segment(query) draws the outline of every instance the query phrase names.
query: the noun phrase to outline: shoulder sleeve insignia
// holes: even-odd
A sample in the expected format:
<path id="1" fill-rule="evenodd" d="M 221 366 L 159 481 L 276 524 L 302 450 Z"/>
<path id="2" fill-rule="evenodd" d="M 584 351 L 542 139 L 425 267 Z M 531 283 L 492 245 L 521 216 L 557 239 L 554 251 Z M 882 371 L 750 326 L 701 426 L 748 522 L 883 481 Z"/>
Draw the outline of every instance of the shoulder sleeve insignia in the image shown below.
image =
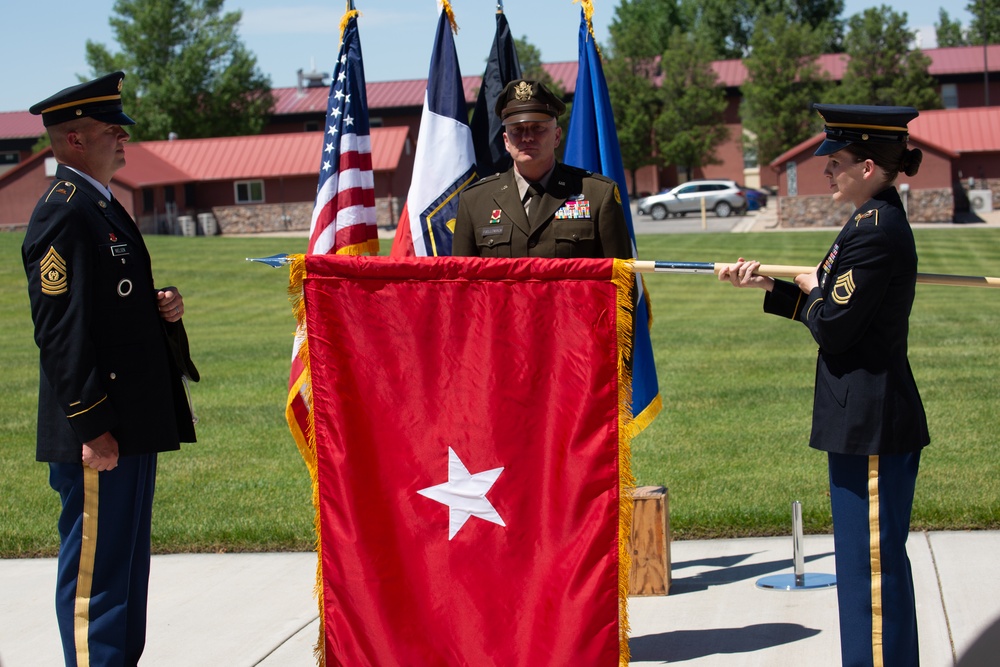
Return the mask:
<path id="1" fill-rule="evenodd" d="M 839 305 L 847 305 L 856 288 L 853 278 L 853 268 L 844 273 L 839 275 L 836 280 L 832 290 L 832 300 Z"/>
<path id="2" fill-rule="evenodd" d="M 617 185 L 618 184 L 614 185 L 614 193 L 615 201 L 620 205 L 622 202 L 619 190 Z"/>
<path id="3" fill-rule="evenodd" d="M 871 221 L 874 225 L 878 225 L 878 213 L 877 209 L 871 209 L 865 212 L 857 214 L 854 219 L 856 223 L 856 226 L 860 226 L 861 221 L 867 219 L 871 219 Z"/>
<path id="4" fill-rule="evenodd" d="M 61 295 L 68 291 L 68 274 L 66 262 L 52 246 L 40 261 L 40 270 L 41 290 L 44 295 L 53 296 Z"/>
<path id="5" fill-rule="evenodd" d="M 67 181 L 59 181 L 51 188 L 45 199 L 46 202 L 69 202 L 74 195 L 77 187 L 72 183 Z"/>

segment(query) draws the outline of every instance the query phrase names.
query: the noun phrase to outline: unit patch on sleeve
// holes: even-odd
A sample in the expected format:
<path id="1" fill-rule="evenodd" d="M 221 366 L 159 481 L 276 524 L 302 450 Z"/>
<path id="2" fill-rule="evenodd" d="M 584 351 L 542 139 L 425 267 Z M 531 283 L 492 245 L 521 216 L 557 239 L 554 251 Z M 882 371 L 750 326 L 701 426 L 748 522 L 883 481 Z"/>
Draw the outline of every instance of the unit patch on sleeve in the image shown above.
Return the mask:
<path id="1" fill-rule="evenodd" d="M 844 273 L 839 275 L 836 280 L 832 292 L 832 300 L 839 305 L 847 305 L 856 288 L 853 278 L 853 268 Z"/>
<path id="2" fill-rule="evenodd" d="M 53 296 L 60 295 L 68 291 L 68 273 L 66 263 L 52 245 L 40 262 L 40 270 L 41 290 L 44 295 Z"/>

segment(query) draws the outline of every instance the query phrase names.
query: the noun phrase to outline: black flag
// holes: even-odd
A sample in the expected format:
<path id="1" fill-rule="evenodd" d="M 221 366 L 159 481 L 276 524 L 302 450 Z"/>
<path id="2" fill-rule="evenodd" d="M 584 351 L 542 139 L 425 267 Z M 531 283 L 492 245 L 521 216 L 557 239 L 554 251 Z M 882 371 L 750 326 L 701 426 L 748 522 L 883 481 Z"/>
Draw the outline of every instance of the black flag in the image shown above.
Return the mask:
<path id="1" fill-rule="evenodd" d="M 510 29 L 501 6 L 498 6 L 496 17 L 496 31 L 477 101 L 470 123 L 476 159 L 476 173 L 480 178 L 508 170 L 512 163 L 503 143 L 503 129 L 499 118 L 494 111 L 495 104 L 507 82 L 521 78 L 521 71 Z"/>

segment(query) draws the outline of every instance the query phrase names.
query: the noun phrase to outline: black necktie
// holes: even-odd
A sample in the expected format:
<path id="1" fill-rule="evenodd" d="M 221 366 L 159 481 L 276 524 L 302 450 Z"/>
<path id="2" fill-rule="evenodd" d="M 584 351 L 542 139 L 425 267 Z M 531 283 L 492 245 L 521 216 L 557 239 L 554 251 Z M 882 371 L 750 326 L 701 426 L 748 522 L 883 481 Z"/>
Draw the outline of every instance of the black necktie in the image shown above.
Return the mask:
<path id="1" fill-rule="evenodd" d="M 530 183 L 527 192 L 528 200 L 528 217 L 531 227 L 534 228 L 542 222 L 541 217 L 541 202 L 544 189 L 540 183 Z"/>

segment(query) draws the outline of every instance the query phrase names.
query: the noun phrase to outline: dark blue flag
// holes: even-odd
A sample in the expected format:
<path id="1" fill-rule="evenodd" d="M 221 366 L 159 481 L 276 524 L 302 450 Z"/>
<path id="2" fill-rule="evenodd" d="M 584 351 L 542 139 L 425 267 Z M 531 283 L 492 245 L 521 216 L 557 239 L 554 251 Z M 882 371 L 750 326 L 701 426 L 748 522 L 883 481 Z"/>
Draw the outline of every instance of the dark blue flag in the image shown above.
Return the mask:
<path id="1" fill-rule="evenodd" d="M 504 145 L 501 121 L 494 110 L 498 97 L 508 82 L 522 78 L 522 74 L 508 23 L 502 9 L 498 8 L 496 15 L 496 31 L 471 121 L 471 125 L 475 154 L 477 175 L 481 178 L 505 171 L 512 166 L 512 161 Z"/>
<path id="2" fill-rule="evenodd" d="M 566 141 L 564 161 L 569 164 L 602 174 L 616 181 L 620 190 L 624 212 L 632 244 L 633 257 L 637 256 L 634 230 L 628 198 L 627 186 L 610 99 L 599 54 L 585 14 L 582 10 L 579 43 L 579 69 Z M 644 322 L 651 322 L 647 296 L 640 277 L 635 319 L 636 323 L 633 359 L 632 390 L 632 409 L 636 434 L 646 427 L 662 408 L 650 336 L 649 327 L 640 325 Z"/>

